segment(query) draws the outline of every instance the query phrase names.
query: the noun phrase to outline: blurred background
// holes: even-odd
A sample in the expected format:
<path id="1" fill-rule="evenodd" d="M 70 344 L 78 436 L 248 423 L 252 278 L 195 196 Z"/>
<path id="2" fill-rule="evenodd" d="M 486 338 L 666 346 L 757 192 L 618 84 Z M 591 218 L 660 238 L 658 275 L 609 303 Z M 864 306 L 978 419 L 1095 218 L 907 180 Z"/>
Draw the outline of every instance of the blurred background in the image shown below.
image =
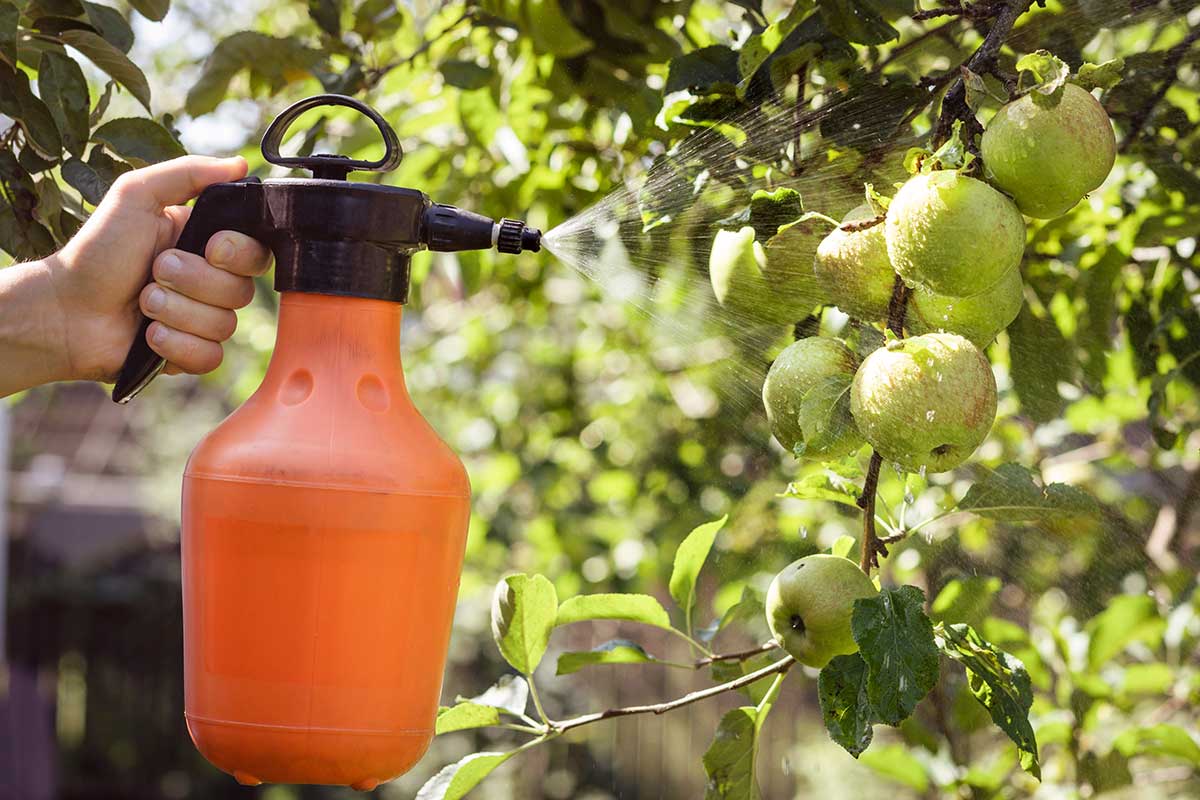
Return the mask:
<path id="1" fill-rule="evenodd" d="M 913 525 L 952 507 L 973 480 L 1012 460 L 1095 495 L 1102 511 L 1093 516 L 999 521 L 952 512 L 895 546 L 883 580 L 924 586 L 940 619 L 974 622 L 1030 668 L 1045 780 L 1036 786 L 955 673 L 900 731 L 879 729 L 875 746 L 856 763 L 826 737 L 816 705 L 815 675 L 792 670 L 758 758 L 763 797 L 1200 797 L 1198 568 L 1200 479 L 1200 256 L 1198 12 L 1194 3 L 1051 0 L 1022 19 L 1011 40 L 1015 52 L 1047 47 L 1072 64 L 1125 56 L 1126 80 L 1105 97 L 1123 150 L 1109 182 L 1066 218 L 1030 226 L 1027 309 L 990 350 L 1001 392 L 1000 420 L 973 462 L 950 474 L 903 478 L 886 470 L 880 496 Z M 268 175 L 256 146 L 264 126 L 289 102 L 324 89 L 358 95 L 377 107 L 399 132 L 407 156 L 385 182 L 422 189 L 436 200 L 550 229 L 641 176 L 690 133 L 763 103 L 763 92 L 818 107 L 836 93 L 861 100 L 803 130 L 807 157 L 792 154 L 792 184 L 837 218 L 859 201 L 862 180 L 893 181 L 904 146 L 933 123 L 913 89 L 923 77 L 951 72 L 981 41 L 969 18 L 911 21 L 912 3 L 873 0 L 900 38 L 866 46 L 817 22 L 772 44 L 783 76 L 738 63 L 738 52 L 793 4 L 747 1 L 570 0 L 457 2 L 200 0 L 175 3 L 160 22 L 116 2 L 130 35 L 129 57 L 149 78 L 155 115 L 191 153 L 246 155 L 255 174 Z M 665 598 L 673 551 L 694 525 L 730 514 L 701 585 L 705 623 L 746 598 L 749 611 L 782 565 L 860 531 L 857 510 L 830 502 L 782 496 L 790 483 L 825 479 L 825 466 L 798 462 L 772 441 L 757 397 L 767 365 L 793 332 L 744 328 L 715 306 L 707 276 L 707 250 L 732 200 L 698 196 L 683 220 L 658 232 L 659 256 L 636 259 L 646 282 L 622 294 L 547 255 L 418 254 L 401 347 L 416 405 L 469 467 L 474 507 L 443 700 L 479 694 L 507 671 L 487 627 L 491 587 L 508 570 L 544 573 L 560 595 L 631 590 Z M 18 800 L 249 797 L 289 800 L 354 796 L 348 789 L 238 786 L 195 753 L 183 725 L 178 537 L 179 492 L 184 460 L 199 439 L 255 390 L 272 352 L 276 300 L 267 277 L 213 374 L 160 380 L 128 407 L 112 404 L 103 385 L 59 383 L 0 401 L 0 653 L 0 797 Z M 591 726 L 511 761 L 475 792 L 486 798 L 695 798 L 705 791 L 700 759 L 723 712 L 745 701 L 734 695 L 672 713 Z M 550 657 L 540 679 L 552 717 L 672 697 L 711 683 L 707 673 L 621 665 L 555 678 Z M 513 741 L 502 730 L 440 736 L 418 768 L 374 794 L 407 799 L 439 768 L 477 749 L 498 749 Z M 371 156 L 377 146 L 371 127 L 341 113 L 304 117 L 292 147 Z M 680 644 L 605 622 L 557 632 L 550 652 L 585 649 L 620 634 L 667 655 Z M 97 20 L 90 3 L 35 1 L 21 21 L 32 29 Z M 748 612 L 718 640 L 725 652 L 754 645 L 768 636 L 760 614 Z M 117 91 L 107 116 L 140 116 L 135 99 Z M 84 63 L 95 101 L 109 77 Z M 59 173 L 44 171 L 37 185 L 44 199 Z M 783 60 L 810 44 L 809 61 Z M 844 3 L 819 3 L 831 20 Z M 816 326 L 846 325 L 828 312 Z"/>

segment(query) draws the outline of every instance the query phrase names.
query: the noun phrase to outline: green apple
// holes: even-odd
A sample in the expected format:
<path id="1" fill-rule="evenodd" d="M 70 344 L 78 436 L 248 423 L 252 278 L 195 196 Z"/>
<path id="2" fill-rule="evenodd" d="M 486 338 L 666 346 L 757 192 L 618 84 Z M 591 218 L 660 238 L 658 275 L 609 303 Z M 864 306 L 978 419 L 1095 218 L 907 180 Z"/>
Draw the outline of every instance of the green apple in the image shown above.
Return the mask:
<path id="1" fill-rule="evenodd" d="M 772 257 L 776 264 L 771 263 L 762 244 L 756 241 L 754 228 L 747 226 L 737 231 L 723 230 L 717 233 L 710 252 L 709 267 L 714 294 L 722 307 L 753 322 L 782 324 L 794 322 L 807 316 L 818 302 L 810 260 L 807 270 L 794 269 L 782 249 L 778 258 Z"/>
<path id="2" fill-rule="evenodd" d="M 868 355 L 855 375 L 851 393 L 851 412 L 860 432 L 880 455 L 908 471 L 944 472 L 964 462 L 985 439 L 995 418 L 997 406 L 996 385 L 989 363 L 977 347 L 961 336 L 948 333 L 932 333 L 892 342 Z"/>
<path id="3" fill-rule="evenodd" d="M 763 386 L 763 402 L 772 431 L 784 448 L 793 453 L 797 444 L 805 442 L 804 457 L 819 459 L 839 457 L 859 449 L 865 443 L 850 418 L 840 419 L 835 414 L 832 418 L 833 425 L 840 423 L 845 426 L 830 432 L 819 441 L 805 441 L 804 425 L 801 418 L 805 396 L 812 390 L 840 377 L 848 385 L 859 366 L 859 360 L 854 352 L 837 339 L 822 337 L 807 337 L 794 342 L 782 351 L 771 365 Z"/>
<path id="4" fill-rule="evenodd" d="M 939 294 L 962 297 L 978 294 L 991 288 L 1021 261 L 1025 244 L 1025 224 L 1020 212 L 1010 199 L 987 184 L 952 170 L 940 170 L 913 176 L 899 190 L 888 208 L 885 231 L 888 255 L 894 268 L 909 286 L 919 286 Z"/>
<path id="5" fill-rule="evenodd" d="M 1048 219 L 1064 215 L 1087 194 L 1100 186 L 1109 174 L 1116 156 L 1116 140 L 1110 120 L 1104 109 L 1091 93 L 1074 84 L 1066 84 L 1056 105 L 1028 94 L 1002 107 L 991 120 L 980 141 L 986 178 L 1012 196 L 1022 212 L 1031 217 Z"/>
<path id="6" fill-rule="evenodd" d="M 856 653 L 858 648 L 852 636 L 851 621 L 855 599 L 874 597 L 878 592 L 871 580 L 854 562 L 839 556 L 816 554 L 797 560 L 778 573 L 768 588 L 765 606 L 767 622 L 775 641 L 800 663 L 816 668 L 824 667 L 834 656 Z"/>
<path id="7" fill-rule="evenodd" d="M 850 316 L 866 321 L 882 321 L 886 318 L 895 276 L 887 251 L 884 225 L 879 223 L 857 231 L 854 224 L 875 219 L 876 213 L 869 205 L 863 204 L 850 211 L 843 220 L 841 225 L 826 236 L 817 248 L 814 269 L 819 287 L 830 301 Z"/>
<path id="8" fill-rule="evenodd" d="M 1014 267 L 993 287 L 977 295 L 966 297 L 954 297 L 936 294 L 920 288 L 915 289 L 909 298 L 906 326 L 911 333 L 920 334 L 937 331 L 956 333 L 968 339 L 981 350 L 989 345 L 1000 331 L 1004 330 L 1016 317 L 1024 303 L 1023 286 L 1020 270 Z"/>

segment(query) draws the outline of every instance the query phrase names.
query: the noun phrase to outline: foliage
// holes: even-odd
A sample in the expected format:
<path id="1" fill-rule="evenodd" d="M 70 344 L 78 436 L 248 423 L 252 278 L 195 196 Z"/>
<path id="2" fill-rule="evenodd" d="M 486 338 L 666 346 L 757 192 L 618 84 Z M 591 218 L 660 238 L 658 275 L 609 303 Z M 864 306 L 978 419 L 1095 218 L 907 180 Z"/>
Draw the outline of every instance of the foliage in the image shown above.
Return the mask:
<path id="1" fill-rule="evenodd" d="M 469 254 L 417 258 L 405 364 L 417 404 L 468 461 L 475 498 L 461 616 L 486 640 L 487 591 L 506 570 L 493 621 L 500 655 L 466 644 L 448 687 L 511 669 L 521 672 L 439 714 L 438 733 L 470 739 L 471 752 L 434 749 L 421 798 L 461 796 L 527 747 L 563 744 L 545 706 L 577 708 L 603 671 L 685 670 L 760 637 L 763 580 L 796 557 L 827 548 L 844 555 L 857 529 L 865 459 L 805 464 L 772 450 L 756 401 L 766 362 L 792 331 L 749 329 L 721 314 L 707 293 L 707 251 L 718 228 L 749 224 L 764 244 L 799 213 L 816 210 L 837 218 L 861 201 L 864 181 L 891 195 L 909 146 L 926 144 L 945 94 L 989 26 L 965 13 L 914 21 L 915 4 L 882 0 L 763 3 L 490 0 L 431 8 L 371 0 L 276 3 L 250 30 L 221 30 L 205 62 L 141 71 L 129 58 L 134 37 L 127 15 L 94 2 L 0 3 L 0 110 L 15 123 L 0 136 L 0 247 L 19 259 L 43 255 L 68 239 L 121 171 L 178 154 L 191 117 L 229 119 L 240 98 L 257 101 L 263 121 L 289 101 L 320 90 L 354 93 L 380 108 L 399 130 L 408 155 L 388 180 L 497 217 L 520 212 L 548 230 L 633 179 L 693 188 L 685 203 L 655 205 L 645 192 L 631 264 L 647 274 L 652 316 L 615 301 L 553 262 Z M 830 737 L 860 760 L 843 757 L 848 783 L 872 772 L 904 792 L 999 797 L 1027 794 L 1039 767 L 1049 793 L 1098 792 L 1161 779 L 1154 767 L 1172 766 L 1186 794 L 1200 782 L 1194 723 L 1200 607 L 1195 585 L 1200 312 L 1195 304 L 1200 218 L 1197 45 L 1186 19 L 1195 3 L 1050 2 L 1021 16 L 993 71 L 967 74 L 964 103 L 986 120 L 1011 89 L 1054 92 L 1067 79 L 1101 90 L 1122 150 L 1110 180 L 1063 219 L 1031 223 L 1023 268 L 1027 305 L 989 351 L 1000 385 L 1000 419 L 973 462 L 946 476 L 879 474 L 877 522 L 895 540 L 881 571 L 887 599 L 855 616 L 860 654 L 836 658 L 808 687 L 795 667 L 785 688 L 777 651 L 705 664 L 713 685 L 750 698 L 712 723 L 711 747 L 689 765 L 714 797 L 753 797 L 757 753 L 803 735 L 778 715 L 764 735 L 772 707 L 815 696 Z M 204 397 L 182 413 L 187 390 L 161 388 L 152 413 L 196 428 L 160 450 L 156 473 L 175 477 L 198 430 L 254 390 L 270 352 L 273 300 L 262 292 Z M 302 149 L 362 155 L 377 147 L 371 131 L 331 112 L 291 141 Z M 591 620 L 620 630 L 563 652 L 554 644 Z M 865 351 L 879 342 L 826 311 L 805 324 L 843 332 Z M 166 2 L 130 3 L 148 21 L 168 15 Z M 797 113 L 797 137 L 760 136 Z M 245 130 L 246 154 L 261 174 L 252 121 Z M 902 673 L 879 666 L 900 647 L 906 670 Z M 721 157 L 697 159 L 698 140 Z"/>

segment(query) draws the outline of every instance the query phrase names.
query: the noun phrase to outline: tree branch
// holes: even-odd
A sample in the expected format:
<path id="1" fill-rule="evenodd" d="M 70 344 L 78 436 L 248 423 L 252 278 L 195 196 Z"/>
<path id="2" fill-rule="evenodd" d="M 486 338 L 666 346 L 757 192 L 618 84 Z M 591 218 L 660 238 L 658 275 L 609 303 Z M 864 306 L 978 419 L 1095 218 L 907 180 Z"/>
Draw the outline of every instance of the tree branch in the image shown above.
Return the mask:
<path id="1" fill-rule="evenodd" d="M 690 693 L 674 700 L 657 704 L 611 709 L 595 713 L 582 715 L 565 721 L 551 723 L 551 729 L 558 733 L 611 718 L 650 713 L 657 715 L 730 691 L 736 690 L 754 683 L 770 675 L 785 673 L 796 663 L 792 656 L 785 656 L 783 659 L 759 670 L 723 684 Z"/>
<path id="2" fill-rule="evenodd" d="M 978 19 L 991 18 L 995 20 L 980 46 L 962 67 L 978 74 L 994 71 L 997 59 L 1005 41 L 1019 17 L 1026 12 L 1035 0 L 999 0 L 995 2 L 979 2 L 967 8 L 960 3 L 938 12 L 919 12 L 913 19 L 925 19 L 948 14 Z M 858 505 L 863 513 L 860 567 L 869 574 L 870 570 L 879 566 L 879 559 L 889 555 L 888 545 L 904 537 L 903 531 L 894 536 L 880 538 L 877 533 L 875 515 L 878 485 L 883 458 L 873 450 Z M 939 118 L 933 132 L 932 141 L 934 148 L 948 139 L 955 121 L 962 120 L 966 131 L 966 141 L 970 143 L 983 128 L 966 102 L 965 84 L 959 76 L 943 98 Z M 897 275 L 889 303 L 886 328 L 902 339 L 909 292 L 908 288 Z"/>
<path id="3" fill-rule="evenodd" d="M 1018 19 L 1032 4 L 1034 0 L 1008 0 L 995 13 L 995 20 L 980 46 L 964 66 L 972 72 L 979 74 L 987 73 L 993 69 L 1006 39 Z M 982 127 L 967 104 L 965 84 L 960 76 L 950 88 L 942 102 L 941 113 L 932 138 L 935 147 L 947 140 L 956 120 L 963 120 L 966 141 L 972 141 L 974 136 L 982 132 Z"/>

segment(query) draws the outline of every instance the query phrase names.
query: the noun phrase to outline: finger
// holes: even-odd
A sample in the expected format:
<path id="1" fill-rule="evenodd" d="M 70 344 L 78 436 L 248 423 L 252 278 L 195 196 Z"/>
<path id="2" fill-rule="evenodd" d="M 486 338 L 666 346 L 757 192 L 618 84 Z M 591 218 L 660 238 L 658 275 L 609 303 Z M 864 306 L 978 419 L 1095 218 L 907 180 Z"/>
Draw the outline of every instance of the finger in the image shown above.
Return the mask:
<path id="1" fill-rule="evenodd" d="M 237 324 L 236 314 L 230 309 L 205 304 L 152 282 L 144 288 L 140 296 L 140 305 L 146 316 L 159 321 L 172 328 L 220 343 L 233 335 Z"/>
<path id="2" fill-rule="evenodd" d="M 185 332 L 176 330 L 156 321 L 149 326 L 146 334 L 147 342 L 154 351 L 184 372 L 199 374 L 211 371 L 220 365 L 224 353 L 220 344 Z"/>
<path id="3" fill-rule="evenodd" d="M 118 195 L 127 201 L 156 212 L 167 206 L 184 203 L 199 194 L 202 189 L 214 183 L 238 180 L 247 174 L 247 164 L 241 156 L 230 158 L 218 158 L 190 155 L 124 173 L 117 180 L 112 187 Z"/>
<path id="4" fill-rule="evenodd" d="M 202 303 L 229 309 L 243 308 L 253 299 L 254 291 L 253 281 L 249 278 L 231 273 L 213 266 L 199 256 L 171 248 L 156 256 L 152 271 L 154 280 L 161 285 Z"/>
<path id="5" fill-rule="evenodd" d="M 210 264 L 231 273 L 246 276 L 255 276 L 264 274 L 271 265 L 271 252 L 258 241 L 246 235 L 232 231 L 221 231 L 211 237 L 206 245 L 206 258 Z"/>

